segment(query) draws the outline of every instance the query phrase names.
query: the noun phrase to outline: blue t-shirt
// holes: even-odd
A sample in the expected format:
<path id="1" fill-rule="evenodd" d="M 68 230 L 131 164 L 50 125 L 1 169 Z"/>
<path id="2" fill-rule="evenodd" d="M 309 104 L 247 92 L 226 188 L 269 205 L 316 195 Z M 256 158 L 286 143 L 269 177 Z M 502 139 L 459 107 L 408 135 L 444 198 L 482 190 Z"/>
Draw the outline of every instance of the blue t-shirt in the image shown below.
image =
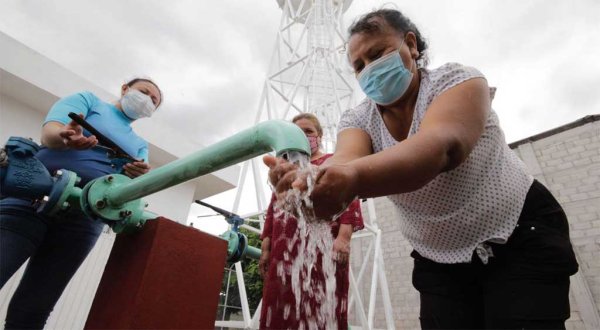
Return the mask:
<path id="1" fill-rule="evenodd" d="M 85 120 L 101 133 L 113 141 L 130 155 L 148 162 L 148 144 L 132 130 L 130 125 L 132 121 L 113 105 L 103 101 L 90 92 L 82 92 L 61 99 L 51 108 L 43 124 L 54 121 L 67 125 L 71 120 L 67 114 L 71 112 L 84 115 Z M 69 170 L 77 173 L 82 179 L 82 185 L 98 177 L 119 172 L 121 169 L 113 168 L 107 154 L 107 149 L 98 147 L 85 150 L 76 150 L 72 149 L 62 150 L 43 148 L 37 153 L 37 157 L 51 172 L 61 169 Z M 84 136 L 92 135 L 84 129 Z"/>

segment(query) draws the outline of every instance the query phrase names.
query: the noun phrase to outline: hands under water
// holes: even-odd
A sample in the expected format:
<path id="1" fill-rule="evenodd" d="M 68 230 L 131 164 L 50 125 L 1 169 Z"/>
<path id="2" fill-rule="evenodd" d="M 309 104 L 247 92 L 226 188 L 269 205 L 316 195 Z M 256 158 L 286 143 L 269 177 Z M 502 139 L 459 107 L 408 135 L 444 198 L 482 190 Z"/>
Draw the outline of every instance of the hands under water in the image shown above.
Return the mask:
<path id="1" fill-rule="evenodd" d="M 331 219 L 345 209 L 358 195 L 358 172 L 350 166 L 346 165 L 326 165 L 319 167 L 316 178 L 313 190 L 310 196 L 316 217 L 322 219 Z M 297 189 L 304 192 L 308 189 L 307 182 L 307 174 L 299 175 L 297 165 L 290 163 L 283 159 L 276 158 L 272 156 L 264 156 L 263 161 L 270 168 L 269 173 L 269 179 L 274 188 L 278 197 L 285 193 L 290 189 Z"/>

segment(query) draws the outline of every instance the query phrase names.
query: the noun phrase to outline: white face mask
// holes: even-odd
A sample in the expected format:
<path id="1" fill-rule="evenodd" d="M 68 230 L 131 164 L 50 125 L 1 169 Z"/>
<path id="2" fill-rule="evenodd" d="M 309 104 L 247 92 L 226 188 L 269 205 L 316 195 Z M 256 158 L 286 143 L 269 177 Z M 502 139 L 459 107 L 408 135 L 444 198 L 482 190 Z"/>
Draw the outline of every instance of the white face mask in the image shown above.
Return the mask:
<path id="1" fill-rule="evenodd" d="M 156 108 L 153 103 L 149 96 L 136 89 L 130 88 L 127 92 L 122 98 L 120 103 L 124 112 L 126 116 L 134 120 L 142 118 L 151 117 Z"/>

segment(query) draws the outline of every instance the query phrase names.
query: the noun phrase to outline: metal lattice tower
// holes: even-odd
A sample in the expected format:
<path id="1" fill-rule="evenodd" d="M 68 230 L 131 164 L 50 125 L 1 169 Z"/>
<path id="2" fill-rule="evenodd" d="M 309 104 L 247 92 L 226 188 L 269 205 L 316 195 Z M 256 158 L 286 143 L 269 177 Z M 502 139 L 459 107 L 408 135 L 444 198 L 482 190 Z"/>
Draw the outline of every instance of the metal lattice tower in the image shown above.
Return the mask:
<path id="1" fill-rule="evenodd" d="M 281 119 L 288 120 L 298 113 L 307 112 L 316 114 L 323 128 L 323 147 L 326 152 L 333 152 L 337 133 L 337 124 L 343 111 L 354 105 L 354 90 L 350 82 L 353 78 L 345 57 L 345 29 L 343 23 L 343 14 L 353 0 L 276 0 L 283 11 L 268 71 L 263 87 L 255 122 L 272 119 Z M 363 255 L 360 270 L 356 277 L 350 270 L 349 317 L 354 314 L 363 329 L 372 329 L 376 307 L 376 293 L 379 289 L 381 294 L 387 329 L 394 329 L 394 324 L 381 247 L 381 231 L 377 225 L 374 205 L 372 200 L 367 200 L 362 207 L 368 209 L 368 217 L 365 221 L 365 229 L 352 239 L 367 239 L 369 243 L 368 251 Z M 249 170 L 251 168 L 257 206 L 257 210 L 242 217 L 257 216 L 263 221 L 264 210 L 268 207 L 265 185 L 260 172 L 266 169 L 257 158 L 244 163 L 232 211 L 237 213 Z M 258 329 L 261 305 L 252 316 L 247 299 L 241 264 L 237 262 L 235 269 L 240 292 L 243 321 L 217 321 L 215 326 L 224 326 L 232 328 Z M 366 281 L 367 270 L 371 272 L 371 279 Z M 368 292 L 359 288 L 361 284 L 369 288 Z M 257 232 L 255 228 L 243 225 L 242 227 Z"/>
<path id="2" fill-rule="evenodd" d="M 301 1 L 277 0 L 283 12 L 271 61 L 265 84 L 257 121 L 263 118 L 263 109 L 267 108 L 266 119 L 288 119 L 300 112 L 314 113 L 320 120 L 324 130 L 324 148 L 328 151 L 332 151 L 335 141 L 337 123 L 342 112 L 352 104 L 353 89 L 349 81 L 349 74 L 342 69 L 345 62 L 344 55 L 345 43 L 343 21 L 343 13 L 351 1 L 331 0 L 307 0 Z"/>

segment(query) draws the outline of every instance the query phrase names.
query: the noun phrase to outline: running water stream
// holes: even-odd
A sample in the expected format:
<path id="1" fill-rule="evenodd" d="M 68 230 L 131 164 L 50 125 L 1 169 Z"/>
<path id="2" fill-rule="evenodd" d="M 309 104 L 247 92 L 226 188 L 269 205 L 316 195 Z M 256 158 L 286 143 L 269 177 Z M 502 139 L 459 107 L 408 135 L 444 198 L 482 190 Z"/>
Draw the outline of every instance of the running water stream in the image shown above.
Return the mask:
<path id="1" fill-rule="evenodd" d="M 337 329 L 336 308 L 336 266 L 333 255 L 333 238 L 329 221 L 318 221 L 314 214 L 311 201 L 309 197 L 313 189 L 317 171 L 315 166 L 311 165 L 306 156 L 299 153 L 288 153 L 288 161 L 298 164 L 298 175 L 306 175 L 308 189 L 302 192 L 296 189 L 289 189 L 284 196 L 279 196 L 275 207 L 276 219 L 284 219 L 283 221 L 297 221 L 297 228 L 292 239 L 287 242 L 287 250 L 284 254 L 284 261 L 277 265 L 277 275 L 284 281 L 283 285 L 291 285 L 295 300 L 294 306 L 287 304 L 284 308 L 284 319 L 288 319 L 291 314 L 300 321 L 298 329 Z M 267 311 L 267 327 L 269 322 L 270 311 Z M 291 283 L 285 284 L 286 278 L 291 278 Z"/>

